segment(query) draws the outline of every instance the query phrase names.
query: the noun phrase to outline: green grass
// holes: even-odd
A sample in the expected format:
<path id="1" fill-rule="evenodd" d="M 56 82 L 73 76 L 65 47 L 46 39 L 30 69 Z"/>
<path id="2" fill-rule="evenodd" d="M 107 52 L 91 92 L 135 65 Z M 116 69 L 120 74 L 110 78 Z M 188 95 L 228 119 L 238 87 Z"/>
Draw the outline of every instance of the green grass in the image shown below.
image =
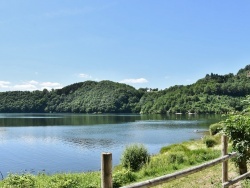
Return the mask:
<path id="1" fill-rule="evenodd" d="M 3 188 L 93 188 L 100 187 L 100 172 L 90 172 L 86 173 L 77 173 L 59 174 L 51 175 L 41 174 L 37 175 L 23 174 L 19 175 L 15 174 L 11 174 L 6 178 L 2 181 L 0 183 L 0 187 Z"/>
<path id="2" fill-rule="evenodd" d="M 220 188 L 222 187 L 222 183 L 221 178 L 222 177 L 221 172 L 222 168 L 220 163 L 217 165 L 206 169 L 201 171 L 173 181 L 159 185 L 160 186 L 155 186 L 155 188 L 203 188 Z M 231 180 L 239 176 L 239 175 L 235 166 L 234 162 L 231 160 L 229 160 L 229 171 L 228 176 L 229 174 L 229 180 Z M 245 179 L 229 187 L 232 188 L 250 188 L 250 180 L 246 179 Z M 250 167 L 249 165 L 248 168 Z"/>
<path id="3" fill-rule="evenodd" d="M 209 160 L 215 159 L 216 158 L 220 156 L 220 150 L 215 149 L 211 148 L 206 148 L 206 146 L 205 146 L 201 148 L 189 149 L 188 145 L 190 144 L 186 142 L 186 147 L 177 147 L 174 144 L 167 152 L 156 155 L 157 156 L 152 157 L 151 162 L 146 165 L 137 173 L 138 179 L 139 180 L 154 178 L 155 177 L 160 176 L 171 173 L 177 170 L 183 169 L 194 165 L 200 164 Z M 190 146 L 192 146 L 191 143 Z M 185 146 L 185 142 L 184 145 Z"/>
<path id="4" fill-rule="evenodd" d="M 159 154 L 152 156 L 150 161 L 142 167 L 139 171 L 133 172 L 129 169 L 126 169 L 120 165 L 115 167 L 113 171 L 113 180 L 114 188 L 124 185 L 142 181 L 164 175 L 192 166 L 197 165 L 216 158 L 220 156 L 220 145 L 219 139 L 215 137 L 218 144 L 208 149 L 202 140 L 184 142 L 180 144 L 176 144 L 169 146 L 163 148 Z M 76 188 L 93 188 L 100 187 L 100 172 L 89 172 L 85 173 L 74 173 L 62 174 L 48 175 L 44 174 L 34 175 L 26 174 L 18 175 L 12 174 L 10 175 L 2 181 L 0 181 L 0 187 L 7 188 Z"/>

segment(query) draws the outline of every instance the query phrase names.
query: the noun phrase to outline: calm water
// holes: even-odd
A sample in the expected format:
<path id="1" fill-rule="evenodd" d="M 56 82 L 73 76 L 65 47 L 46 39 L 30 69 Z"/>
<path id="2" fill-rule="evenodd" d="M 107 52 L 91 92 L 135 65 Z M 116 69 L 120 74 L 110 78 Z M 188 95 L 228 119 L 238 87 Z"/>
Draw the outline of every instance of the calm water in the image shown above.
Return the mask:
<path id="1" fill-rule="evenodd" d="M 209 124 L 219 121 L 220 116 L 175 115 L 171 116 L 163 115 L 111 114 L 88 115 L 78 114 L 0 114 L 0 171 L 5 177 L 8 172 L 17 173 L 21 173 L 26 171 L 34 173 L 45 171 L 46 173 L 67 172 L 76 172 L 100 170 L 100 157 L 102 152 L 113 152 L 113 165 L 119 164 L 121 154 L 126 145 L 133 143 L 142 143 L 147 147 L 151 154 L 158 153 L 161 147 L 167 145 L 184 141 L 191 139 L 196 139 L 202 136 L 202 132 L 208 129 Z"/>

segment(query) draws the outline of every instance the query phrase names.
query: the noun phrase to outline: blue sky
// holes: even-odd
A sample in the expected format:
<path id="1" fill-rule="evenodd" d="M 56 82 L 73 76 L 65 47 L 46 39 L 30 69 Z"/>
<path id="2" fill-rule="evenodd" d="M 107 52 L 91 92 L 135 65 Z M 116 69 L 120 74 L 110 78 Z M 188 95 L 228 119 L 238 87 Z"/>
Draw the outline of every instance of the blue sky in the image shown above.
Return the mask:
<path id="1" fill-rule="evenodd" d="M 99 81 L 104 80 L 126 83 L 137 88 L 144 87 L 164 89 L 176 85 L 184 85 L 191 84 L 202 78 L 208 73 L 215 73 L 220 74 L 235 73 L 250 63 L 250 1 L 246 0 L 237 1 L 233 0 L 211 0 L 207 1 L 199 0 L 83 0 L 0 0 L 0 91 L 21 90 L 29 90 L 59 88 L 78 82 L 89 80 Z"/>

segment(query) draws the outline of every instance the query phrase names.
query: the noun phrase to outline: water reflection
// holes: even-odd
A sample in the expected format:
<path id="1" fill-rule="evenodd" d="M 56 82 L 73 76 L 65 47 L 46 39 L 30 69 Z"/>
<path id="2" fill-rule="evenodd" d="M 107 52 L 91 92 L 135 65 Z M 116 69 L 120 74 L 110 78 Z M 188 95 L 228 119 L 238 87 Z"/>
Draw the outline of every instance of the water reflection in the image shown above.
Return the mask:
<path id="1" fill-rule="evenodd" d="M 100 156 L 101 152 L 106 151 L 113 153 L 113 165 L 118 164 L 122 152 L 126 145 L 133 143 L 142 143 L 149 149 L 150 153 L 155 153 L 159 151 L 161 147 L 173 143 L 199 138 L 201 135 L 196 133 L 195 130 L 203 131 L 207 129 L 209 124 L 219 120 L 220 116 L 199 116 L 195 115 L 191 116 L 185 115 L 151 115 L 129 114 L 102 114 L 98 115 L 76 114 L 0 114 L 0 171 L 5 175 L 9 172 L 20 172 L 26 169 L 38 171 L 45 169 L 47 173 L 52 173 L 60 171 L 66 172 L 70 171 L 75 172 L 93 170 L 100 170 Z"/>
<path id="2" fill-rule="evenodd" d="M 129 114 L 104 114 L 98 115 L 90 114 L 0 114 L 0 126 L 41 126 L 64 125 L 85 125 L 108 124 L 114 124 L 119 123 L 140 121 L 151 120 L 193 120 L 202 119 L 206 122 L 210 120 L 213 121 L 221 117 L 217 115 L 167 115 L 155 114 L 151 115 Z"/>
<path id="3" fill-rule="evenodd" d="M 65 138 L 64 141 L 68 142 L 76 146 L 83 148 L 92 149 L 102 147 L 106 147 L 104 148 L 110 147 L 116 143 L 111 139 L 102 139 L 86 138 Z"/>

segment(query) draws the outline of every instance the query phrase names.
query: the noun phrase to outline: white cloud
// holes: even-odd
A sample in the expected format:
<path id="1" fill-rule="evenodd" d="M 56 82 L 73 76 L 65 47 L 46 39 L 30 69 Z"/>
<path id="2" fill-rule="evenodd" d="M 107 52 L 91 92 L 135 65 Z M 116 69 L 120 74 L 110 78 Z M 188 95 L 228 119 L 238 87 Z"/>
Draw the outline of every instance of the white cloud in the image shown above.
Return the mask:
<path id="1" fill-rule="evenodd" d="M 62 85 L 60 83 L 54 82 L 44 82 L 39 84 L 42 86 L 45 87 L 59 87 Z"/>
<path id="2" fill-rule="evenodd" d="M 87 74 L 81 73 L 78 75 L 78 77 L 88 79 L 92 78 L 93 77 Z"/>
<path id="3" fill-rule="evenodd" d="M 26 83 L 28 83 L 34 85 L 38 85 L 39 83 L 39 82 L 32 80 Z"/>
<path id="4" fill-rule="evenodd" d="M 18 85 L 14 85 L 13 88 L 14 90 L 25 91 L 33 91 L 38 89 L 35 85 L 29 84 L 20 84 Z"/>
<path id="5" fill-rule="evenodd" d="M 121 83 L 132 84 L 137 84 L 146 83 L 149 81 L 144 78 L 139 78 L 137 79 L 125 79 L 119 82 Z"/>
<path id="6" fill-rule="evenodd" d="M 31 91 L 38 90 L 49 89 L 47 90 L 56 89 L 61 89 L 63 87 L 60 83 L 54 82 L 41 82 L 41 83 L 37 81 L 33 80 L 29 81 L 24 81 L 20 83 L 15 84 L 11 84 L 11 82 L 5 81 L 0 81 L 0 91 Z"/>
<path id="7" fill-rule="evenodd" d="M 42 86 L 41 90 L 45 89 L 49 90 L 56 89 L 61 89 L 62 87 L 63 86 L 59 83 L 55 82 L 44 82 L 39 84 L 41 85 L 39 86 Z"/>
<path id="8" fill-rule="evenodd" d="M 9 88 L 11 83 L 7 81 L 0 81 L 0 88 Z"/>

